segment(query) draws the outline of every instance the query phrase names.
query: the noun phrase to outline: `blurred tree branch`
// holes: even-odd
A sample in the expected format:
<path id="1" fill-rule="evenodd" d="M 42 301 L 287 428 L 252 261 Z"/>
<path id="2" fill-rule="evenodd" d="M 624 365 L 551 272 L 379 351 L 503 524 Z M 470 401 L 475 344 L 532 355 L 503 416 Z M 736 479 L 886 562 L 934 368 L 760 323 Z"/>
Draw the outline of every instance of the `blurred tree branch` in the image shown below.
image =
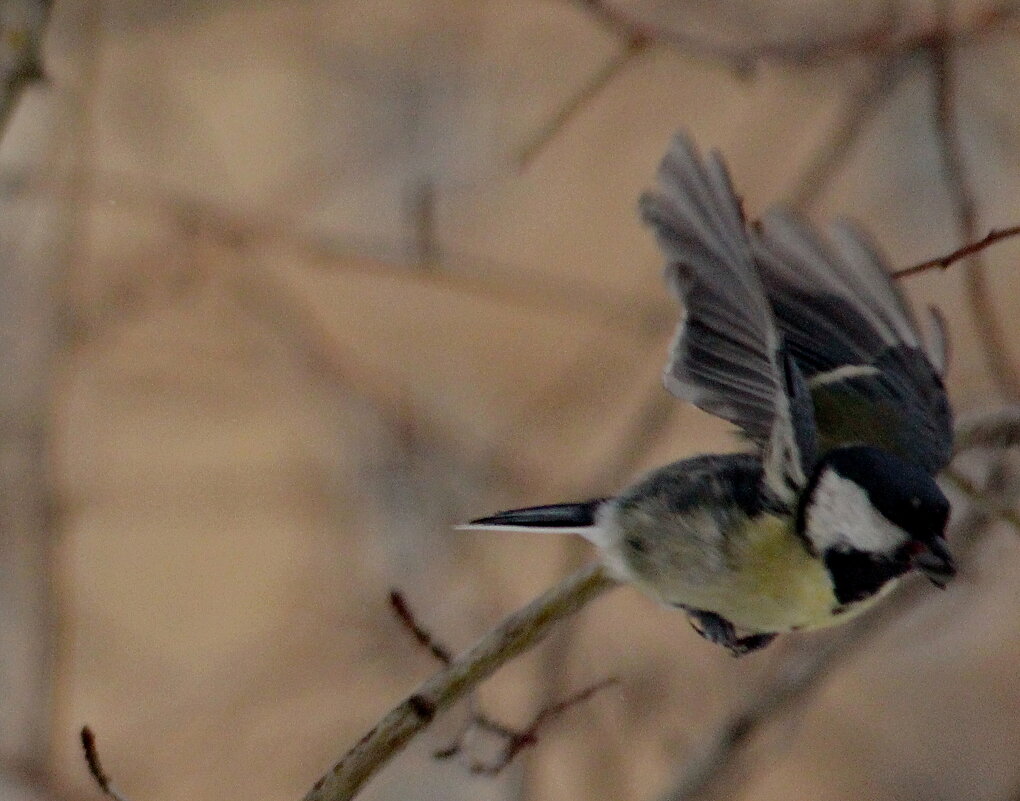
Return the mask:
<path id="1" fill-rule="evenodd" d="M 97 201 L 163 216 L 186 239 L 204 239 L 237 248 L 282 247 L 314 268 L 384 276 L 417 285 L 449 288 L 467 296 L 500 300 L 508 304 L 558 314 L 569 314 L 588 319 L 607 329 L 627 335 L 645 332 L 647 320 L 672 322 L 673 308 L 664 304 L 633 305 L 624 314 L 616 298 L 590 285 L 560 285 L 532 275 L 528 282 L 521 282 L 513 265 L 493 261 L 482 264 L 477 256 L 438 249 L 431 256 L 442 262 L 443 270 L 405 270 L 403 263 L 365 254 L 389 250 L 422 250 L 422 243 L 388 243 L 353 239 L 349 240 L 306 233 L 290 218 L 250 212 L 240 213 L 223 205 L 166 188 L 141 185 L 135 176 L 108 171 L 95 175 L 92 190 Z M 0 171 L 0 182 L 12 183 L 21 197 L 31 197 L 40 192 L 60 191 L 60 187 L 40 179 L 27 183 L 24 175 L 13 171 Z M 152 276 L 139 277 L 139 283 L 153 284 Z M 119 321 L 103 319 L 97 327 L 105 333 L 104 324 Z M 639 327 L 633 324 L 634 316 L 643 322 Z M 167 280 L 180 280 L 180 276 L 170 275 Z M 668 307 L 668 317 L 661 311 Z"/>
<path id="2" fill-rule="evenodd" d="M 23 241 L 5 248 L 0 280 L 0 509 L 0 699 L 0 761 L 27 776 L 45 776 L 49 758 L 52 716 L 52 688 L 55 647 L 54 601 L 51 584 L 51 556 L 55 504 L 49 460 L 50 390 L 56 349 L 56 302 L 51 290 L 52 272 L 26 253 Z M 49 2 L 6 2 L 0 32 L 0 138 L 4 134 L 25 87 L 42 76 L 39 49 L 49 11 Z"/>

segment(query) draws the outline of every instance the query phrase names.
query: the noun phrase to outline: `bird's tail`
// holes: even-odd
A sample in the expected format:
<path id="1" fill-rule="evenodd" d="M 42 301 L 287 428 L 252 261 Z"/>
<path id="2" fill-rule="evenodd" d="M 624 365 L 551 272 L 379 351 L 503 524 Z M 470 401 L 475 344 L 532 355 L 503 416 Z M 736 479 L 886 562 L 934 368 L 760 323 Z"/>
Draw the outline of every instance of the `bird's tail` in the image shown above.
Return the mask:
<path id="1" fill-rule="evenodd" d="M 479 518 L 456 528 L 471 530 L 493 530 L 541 532 L 563 534 L 577 534 L 597 543 L 598 511 L 608 499 L 595 499 L 588 502 L 547 505 L 504 511 L 491 516 Z"/>

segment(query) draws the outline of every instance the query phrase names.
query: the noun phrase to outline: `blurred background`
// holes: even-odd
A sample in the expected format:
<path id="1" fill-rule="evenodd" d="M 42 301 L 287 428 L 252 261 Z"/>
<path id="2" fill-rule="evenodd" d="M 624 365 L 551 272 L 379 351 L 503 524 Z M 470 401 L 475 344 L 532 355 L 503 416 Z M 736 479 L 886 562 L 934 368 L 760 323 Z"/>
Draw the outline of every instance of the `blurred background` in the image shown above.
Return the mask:
<path id="1" fill-rule="evenodd" d="M 329 765 L 438 665 L 393 616 L 386 595 L 400 587 L 419 622 L 455 652 L 592 556 L 581 544 L 534 536 L 453 532 L 451 525 L 504 507 L 608 495 L 645 468 L 696 453 L 735 447 L 726 426 L 668 397 L 658 378 L 679 311 L 660 283 L 660 256 L 634 211 L 675 129 L 725 153 L 750 216 L 781 200 L 821 221 L 848 214 L 877 236 L 894 267 L 908 267 L 1020 220 L 1020 7 L 1007 2 L 833 2 L 826 0 L 471 1 L 187 0 L 174 1 L 0 2 L 0 61 L 6 94 L 0 108 L 0 403 L 0 798 L 17 800 L 98 798 L 80 755 L 79 727 L 94 728 L 106 769 L 131 801 L 301 797 Z M 481 688 L 474 709 L 520 728 L 551 704 L 611 676 L 618 681 L 548 722 L 533 746 L 493 777 L 472 773 L 501 743 L 460 734 L 473 713 L 464 706 L 441 718 L 364 789 L 364 799 L 651 799 L 690 778 L 693 763 L 719 774 L 685 799 L 1019 799 L 1020 545 L 1009 518 L 1017 487 L 1009 452 L 987 447 L 962 456 L 955 469 L 982 498 L 976 506 L 957 495 L 958 529 L 970 544 L 959 580 L 856 638 L 809 693 L 770 716 L 715 767 L 703 760 L 721 725 L 830 635 L 794 637 L 739 662 L 700 639 L 680 616 L 625 588 L 613 591 Z M 1019 397 L 1017 242 L 1003 242 L 976 261 L 904 280 L 912 300 L 944 309 L 952 334 L 951 394 L 960 418 L 1008 412 Z M 443 761 L 431 755 L 455 742 L 461 752 Z"/>

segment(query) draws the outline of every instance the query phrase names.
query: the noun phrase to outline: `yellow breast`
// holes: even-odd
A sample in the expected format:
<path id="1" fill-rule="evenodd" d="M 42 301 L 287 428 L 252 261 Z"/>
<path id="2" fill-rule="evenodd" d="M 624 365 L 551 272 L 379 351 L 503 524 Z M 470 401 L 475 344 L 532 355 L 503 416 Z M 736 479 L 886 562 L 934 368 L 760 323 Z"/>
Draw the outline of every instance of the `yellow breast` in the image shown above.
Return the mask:
<path id="1" fill-rule="evenodd" d="M 844 621 L 864 611 L 877 597 L 847 606 L 839 604 L 828 572 L 821 561 L 809 553 L 795 531 L 791 520 L 764 515 L 748 521 L 739 531 L 727 532 L 727 555 L 730 569 L 717 595 L 714 610 L 738 627 L 753 631 L 772 632 L 823 627 Z"/>

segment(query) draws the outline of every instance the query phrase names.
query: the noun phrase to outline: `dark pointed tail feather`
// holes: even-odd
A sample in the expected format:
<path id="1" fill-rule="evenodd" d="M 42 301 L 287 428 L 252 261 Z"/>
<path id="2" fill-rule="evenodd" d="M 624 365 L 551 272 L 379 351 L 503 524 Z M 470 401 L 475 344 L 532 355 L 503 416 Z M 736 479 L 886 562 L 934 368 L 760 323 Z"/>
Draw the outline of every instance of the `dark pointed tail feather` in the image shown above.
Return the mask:
<path id="1" fill-rule="evenodd" d="M 495 526 L 549 528 L 575 528 L 595 525 L 597 510 L 608 499 L 595 499 L 582 503 L 556 504 L 504 511 L 491 516 L 470 521 L 469 526 Z"/>

